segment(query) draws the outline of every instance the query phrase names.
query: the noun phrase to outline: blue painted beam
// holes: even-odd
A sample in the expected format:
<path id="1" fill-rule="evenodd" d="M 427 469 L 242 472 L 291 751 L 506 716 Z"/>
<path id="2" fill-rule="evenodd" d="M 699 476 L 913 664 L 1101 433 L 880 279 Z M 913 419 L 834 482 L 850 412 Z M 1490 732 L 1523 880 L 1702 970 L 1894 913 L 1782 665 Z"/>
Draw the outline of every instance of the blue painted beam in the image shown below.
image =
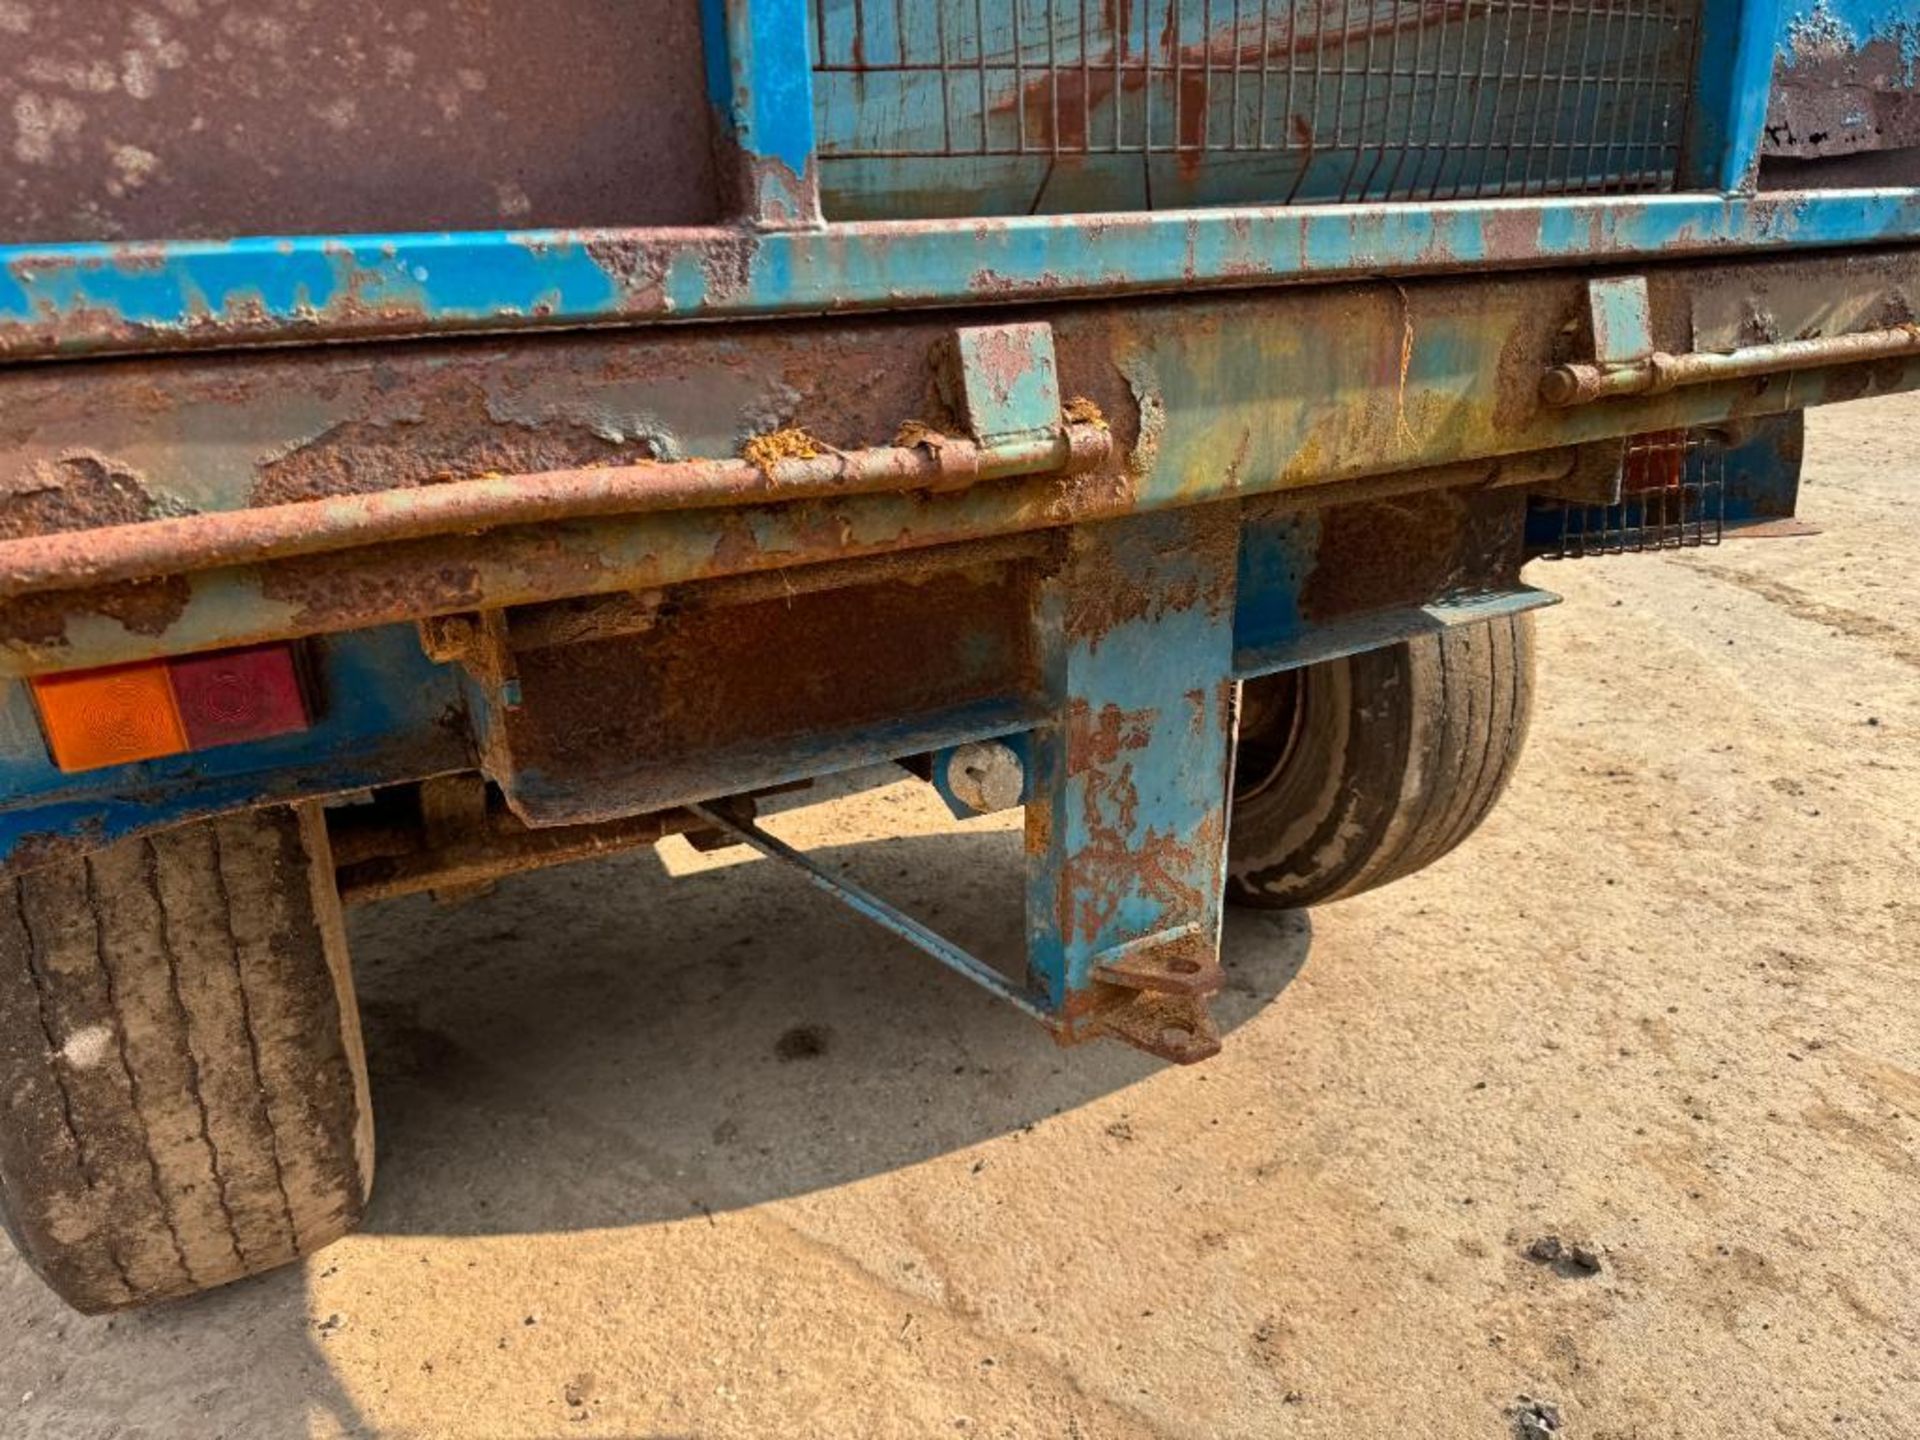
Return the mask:
<path id="1" fill-rule="evenodd" d="M 813 122 L 812 73 L 808 41 L 810 29 L 807 0 L 701 0 L 707 86 L 725 153 L 721 156 L 740 218 L 752 226 L 772 228 L 816 226 L 820 220 Z"/>
<path id="2" fill-rule="evenodd" d="M 1682 148 L 1679 182 L 1682 187 L 1733 192 L 1752 192 L 1766 119 L 1774 62 L 1774 49 L 1780 22 L 1779 0 L 1705 0 L 1687 128 Z"/>
<path id="3" fill-rule="evenodd" d="M 1920 242 L 1920 189 L 1902 187 L 1725 197 L 1701 194 L 1379 205 L 1236 208 L 1094 216 L 854 224 L 775 232 L 738 228 L 580 232 L 482 232 L 111 245 L 0 246 L 0 359 L 532 328 L 943 306 L 1552 265 Z"/>
<path id="4" fill-rule="evenodd" d="M 1101 964 L 1125 952 L 1198 939 L 1209 957 L 1216 949 L 1224 880 L 1227 785 L 1233 747 L 1233 630 L 1239 527 L 1238 508 L 1230 502 L 1075 527 L 1061 572 L 1044 584 L 1035 622 L 1053 717 L 1028 738 L 1029 788 L 1027 811 L 1029 986 L 1063 1016 L 1086 1013 Z"/>

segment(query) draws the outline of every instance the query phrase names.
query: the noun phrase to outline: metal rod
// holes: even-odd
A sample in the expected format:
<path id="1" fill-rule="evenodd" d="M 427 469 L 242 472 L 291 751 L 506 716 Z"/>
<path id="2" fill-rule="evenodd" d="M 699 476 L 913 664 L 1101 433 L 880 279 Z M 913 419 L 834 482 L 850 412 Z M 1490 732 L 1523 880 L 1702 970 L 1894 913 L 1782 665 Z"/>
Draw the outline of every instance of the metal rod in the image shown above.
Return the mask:
<path id="1" fill-rule="evenodd" d="M 1551 406 L 1570 406 L 1612 397 L 1663 393 L 1680 387 L 1890 358 L 1920 352 L 1920 324 L 1909 323 L 1889 329 L 1747 347 L 1726 353 L 1695 352 L 1678 355 L 1656 353 L 1642 360 L 1611 366 L 1588 363 L 1563 364 L 1548 371 L 1540 383 L 1541 399 Z"/>
<path id="2" fill-rule="evenodd" d="M 665 836 L 700 827 L 700 822 L 683 810 L 602 823 L 539 829 L 515 829 L 504 834 L 476 836 L 440 849 L 422 848 L 423 842 L 401 853 L 370 855 L 337 864 L 336 883 L 342 905 L 357 905 L 426 891 L 449 890 L 490 882 L 517 873 L 616 854 L 655 844 Z"/>
<path id="3" fill-rule="evenodd" d="M 764 469 L 747 460 L 698 460 L 484 477 L 366 494 L 164 519 L 0 541 L 0 600 L 58 589 L 169 576 L 287 557 L 327 553 L 377 544 L 545 522 L 933 488 L 954 489 L 982 480 L 1078 470 L 1100 463 L 1112 451 L 1111 435 L 1099 425 L 1077 424 L 1056 435 L 983 447 L 951 437 L 938 447 L 883 447 L 776 461 Z"/>
<path id="4" fill-rule="evenodd" d="M 896 907 L 854 883 L 823 870 L 802 853 L 752 823 L 733 819 L 723 809 L 697 805 L 687 808 L 740 839 L 765 856 L 797 868 L 812 884 L 864 917 L 882 926 L 1031 1016 L 1051 1026 L 1057 1019 L 1028 993 L 997 970 Z"/>

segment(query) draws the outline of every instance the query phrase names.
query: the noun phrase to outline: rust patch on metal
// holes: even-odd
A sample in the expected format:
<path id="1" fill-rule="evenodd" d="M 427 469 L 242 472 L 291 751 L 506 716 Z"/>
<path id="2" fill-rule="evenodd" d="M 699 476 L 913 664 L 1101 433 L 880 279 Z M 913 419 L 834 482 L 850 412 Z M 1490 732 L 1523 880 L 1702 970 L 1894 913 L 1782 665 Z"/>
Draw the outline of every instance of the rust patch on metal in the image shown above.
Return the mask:
<path id="1" fill-rule="evenodd" d="M 248 502 L 256 507 L 394 489 L 492 473 L 525 474 L 656 459 L 656 442 L 648 436 L 613 439 L 584 422 L 557 415 L 538 424 L 498 418 L 494 400 L 482 383 L 459 377 L 434 376 L 409 412 L 350 420 L 334 425 L 320 435 L 259 464 Z"/>
<path id="2" fill-rule="evenodd" d="M 1067 731 L 1068 772 L 1077 775 L 1094 768 L 1113 764 L 1125 752 L 1143 749 L 1150 743 L 1155 716 L 1150 712 L 1130 712 L 1111 704 L 1103 706 L 1097 715 L 1085 699 L 1075 699 L 1069 709 Z"/>
<path id="3" fill-rule="evenodd" d="M 1318 513 L 1319 536 L 1314 567 L 1301 590 L 1300 614 L 1313 621 L 1325 621 L 1400 605 L 1421 604 L 1450 594 L 1498 588 L 1516 582 L 1521 560 L 1525 494 L 1516 489 L 1486 492 L 1442 491 L 1411 493 L 1391 499 L 1331 506 Z"/>
<path id="4" fill-rule="evenodd" d="M 1068 635 L 1095 643 L 1121 625 L 1149 621 L 1166 612 L 1188 610 L 1200 601 L 1201 587 L 1197 577 L 1186 578 L 1169 585 L 1157 586 L 1130 579 L 1121 567 L 1100 565 L 1101 576 L 1083 588 L 1076 587 L 1065 614 Z"/>
<path id="5" fill-rule="evenodd" d="M 1070 859 L 1070 883 L 1061 886 L 1062 904 L 1073 908 L 1061 916 L 1063 934 L 1094 943 L 1114 920 L 1130 896 L 1144 893 L 1173 914 L 1194 914 L 1203 908 L 1204 896 L 1183 876 L 1193 870 L 1194 857 L 1215 849 L 1224 831 L 1224 816 L 1219 810 L 1209 813 L 1195 829 L 1191 843 L 1152 827 L 1139 828 L 1140 798 L 1126 754 L 1147 748 L 1158 717 L 1152 710 L 1127 710 L 1109 703 L 1095 711 L 1087 701 L 1076 699 L 1068 708 L 1066 730 L 1068 775 L 1081 787 L 1081 817 L 1085 840 Z M 1029 827 L 1028 849 L 1036 840 Z"/>
<path id="6" fill-rule="evenodd" d="M 1504 260 L 1534 258 L 1540 250 L 1539 215 L 1520 210 L 1504 210 L 1498 207 L 1489 207 L 1484 218 L 1484 245 L 1487 257 Z"/>
<path id="7" fill-rule="evenodd" d="M 9 641 L 41 646 L 64 645 L 68 627 L 74 616 L 93 615 L 115 622 L 132 634 L 154 638 L 163 637 L 184 612 L 192 593 L 184 576 L 123 583 L 74 594 L 31 595 L 16 598 L 0 608 L 0 636 Z"/>
<path id="8" fill-rule="evenodd" d="M 426 616 L 479 607 L 486 598 L 476 540 L 447 543 L 421 542 L 342 555 L 305 557 L 278 563 L 264 572 L 261 587 L 264 598 L 289 607 L 289 624 L 294 630 L 318 632 L 354 628 L 412 615 Z M 575 574 L 566 583 L 582 583 Z"/>
<path id="9" fill-rule="evenodd" d="M 1847 36 L 1803 23 L 1791 33 L 1791 52 L 1776 63 L 1761 151 L 1767 156 L 1820 159 L 1920 145 L 1920 99 L 1911 82 L 1913 67 L 1898 40 L 1878 36 L 1856 50 Z"/>
<path id="10" fill-rule="evenodd" d="M 666 309 L 664 260 L 656 249 L 639 242 L 636 238 L 620 234 L 590 233 L 574 240 L 619 288 L 625 308 L 632 314 L 656 313 Z"/>
<path id="11" fill-rule="evenodd" d="M 722 303 L 750 290 L 753 264 L 759 249 L 759 239 L 750 231 L 729 231 L 721 234 L 701 249 L 701 264 L 707 287 L 705 299 L 709 303 Z"/>
<path id="12" fill-rule="evenodd" d="M 11 478 L 0 493 L 0 538 L 76 531 L 147 520 L 169 512 L 150 496 L 143 476 L 131 466 L 103 454 L 76 450 L 28 466 Z"/>
<path id="13" fill-rule="evenodd" d="M 661 787 L 698 788 L 685 778 L 686 767 L 712 767 L 711 793 L 735 789 L 726 769 L 783 742 L 822 743 L 872 727 L 1039 689 L 1029 614 L 1030 562 L 1019 560 L 707 607 L 696 603 L 699 586 L 667 597 L 652 625 L 642 632 L 517 652 L 522 704 L 505 715 L 504 787 L 516 791 L 515 773 L 537 776 L 544 820 L 567 816 L 622 813 Z"/>
<path id="14" fill-rule="evenodd" d="M 1152 621 L 1163 615 L 1204 606 L 1209 614 L 1220 616 L 1233 604 L 1231 566 L 1222 572 L 1225 578 L 1208 584 L 1190 561 L 1192 553 L 1185 549 L 1164 556 L 1165 575 L 1143 577 L 1109 550 L 1103 533 L 1097 527 L 1068 539 L 1081 550 L 1074 560 L 1081 578 L 1071 589 L 1064 618 L 1066 634 L 1095 648 L 1110 632 L 1129 624 Z M 1194 531 L 1188 536 L 1194 550 L 1230 543 L 1238 528 L 1238 510 L 1230 504 L 1213 506 L 1205 516 L 1193 511 Z"/>

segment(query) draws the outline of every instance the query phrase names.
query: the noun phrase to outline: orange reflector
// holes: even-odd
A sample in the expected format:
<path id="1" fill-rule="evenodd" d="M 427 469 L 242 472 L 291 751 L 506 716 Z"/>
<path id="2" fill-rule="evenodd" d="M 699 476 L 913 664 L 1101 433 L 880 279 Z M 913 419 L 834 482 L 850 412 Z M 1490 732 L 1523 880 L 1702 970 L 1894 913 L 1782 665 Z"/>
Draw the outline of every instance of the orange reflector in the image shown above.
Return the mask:
<path id="1" fill-rule="evenodd" d="M 180 753 L 189 748 L 164 661 L 35 678 L 32 687 L 55 764 L 63 771 L 88 770 Z"/>

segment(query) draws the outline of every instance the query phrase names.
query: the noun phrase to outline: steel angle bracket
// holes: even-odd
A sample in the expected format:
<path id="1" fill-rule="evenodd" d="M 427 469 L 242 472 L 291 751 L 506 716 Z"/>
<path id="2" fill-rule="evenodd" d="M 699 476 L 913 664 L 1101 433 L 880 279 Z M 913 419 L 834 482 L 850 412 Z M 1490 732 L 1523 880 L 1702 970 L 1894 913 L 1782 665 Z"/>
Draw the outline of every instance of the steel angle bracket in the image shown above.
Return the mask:
<path id="1" fill-rule="evenodd" d="M 1095 1030 L 1175 1063 L 1191 1063 L 1219 1053 L 1221 1037 L 1207 1002 L 1225 985 L 1215 946 L 1197 923 L 1109 951 L 1091 971 L 1092 979 L 1107 992 L 1096 1012 Z"/>
<path id="2" fill-rule="evenodd" d="M 1169 936 L 1155 936 L 1113 953 L 1092 971 L 1092 1004 L 1085 1015 L 1063 1019 L 1041 995 L 1019 985 L 995 967 L 867 889 L 821 867 L 806 854 L 761 828 L 736 802 L 717 802 L 686 807 L 720 833 L 800 872 L 813 886 L 1044 1024 L 1065 1044 L 1107 1035 L 1168 1061 L 1184 1064 L 1209 1058 L 1220 1050 L 1220 1035 L 1206 1001 L 1222 987 L 1224 975 L 1197 926 Z"/>
<path id="3" fill-rule="evenodd" d="M 1228 788 L 1236 726 L 1233 623 L 1240 515 L 1231 501 L 1085 524 L 1067 530 L 1059 567 L 1039 583 L 1033 601 L 1032 640 L 1040 673 L 1039 719 L 1000 760 L 1024 773 L 1005 787 L 1025 804 L 1026 968 L 1023 982 L 968 952 L 879 897 L 821 867 L 722 803 L 696 805 L 698 815 L 770 857 L 795 866 L 820 889 L 1038 1019 L 1066 1044 L 1107 1035 L 1179 1064 L 1216 1054 L 1220 1034 L 1206 1006 L 1223 983 L 1217 955 L 1225 864 Z"/>

